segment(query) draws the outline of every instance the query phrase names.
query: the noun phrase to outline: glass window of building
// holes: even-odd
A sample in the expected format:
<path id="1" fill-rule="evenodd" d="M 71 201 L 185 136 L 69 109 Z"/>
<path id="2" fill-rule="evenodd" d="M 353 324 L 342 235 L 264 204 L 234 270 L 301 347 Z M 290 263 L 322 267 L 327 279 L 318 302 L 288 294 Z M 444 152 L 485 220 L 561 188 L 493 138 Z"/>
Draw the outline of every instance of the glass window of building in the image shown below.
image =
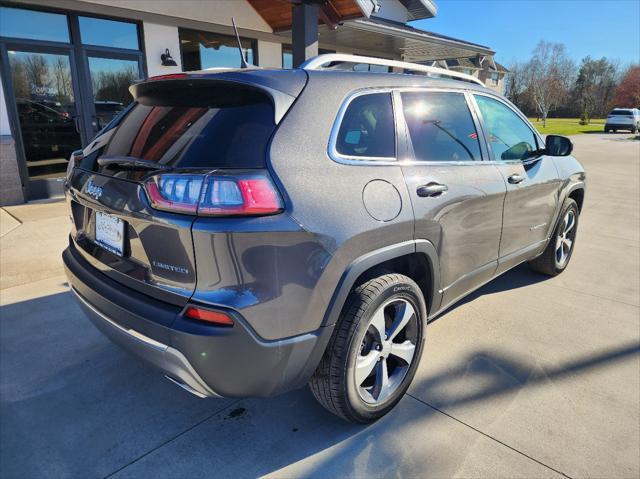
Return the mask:
<path id="1" fill-rule="evenodd" d="M 353 71 L 368 72 L 387 73 L 391 71 L 391 68 L 387 66 L 381 65 L 359 64 L 353 66 Z"/>
<path id="2" fill-rule="evenodd" d="M 180 29 L 179 34 L 183 66 L 183 71 L 191 71 L 217 67 L 241 68 L 241 59 L 235 36 L 224 35 L 215 33 Z M 255 48 L 254 41 L 245 38 L 241 38 L 242 51 L 246 61 L 250 64 L 255 64 Z"/>
<path id="3" fill-rule="evenodd" d="M 0 36 L 12 38 L 17 38 L 35 40 L 62 42 L 69 43 L 70 40 L 68 24 L 66 15 L 53 13 L 6 7 L 2 6 L 0 9 Z"/>
<path id="4" fill-rule="evenodd" d="M 293 67 L 293 56 L 292 49 L 291 45 L 282 45 L 282 68 L 285 69 L 292 69 Z"/>
<path id="5" fill-rule="evenodd" d="M 282 47 L 282 69 L 293 69 L 293 56 L 292 49 L 291 45 L 283 44 Z M 318 54 L 326 54 L 337 53 L 332 50 L 323 49 L 319 49 Z"/>
<path id="6" fill-rule="evenodd" d="M 79 17 L 80 33 L 82 43 L 88 45 L 92 45 L 139 50 L 138 27 L 135 23 L 131 23 L 90 17 Z"/>
<path id="7" fill-rule="evenodd" d="M 69 56 L 64 54 L 42 53 L 9 50 L 8 54 L 11 79 L 13 86 L 28 173 L 31 179 L 36 179 L 60 176 L 66 170 L 67 162 L 71 152 L 81 147 L 81 141 L 74 119 L 78 115 Z"/>

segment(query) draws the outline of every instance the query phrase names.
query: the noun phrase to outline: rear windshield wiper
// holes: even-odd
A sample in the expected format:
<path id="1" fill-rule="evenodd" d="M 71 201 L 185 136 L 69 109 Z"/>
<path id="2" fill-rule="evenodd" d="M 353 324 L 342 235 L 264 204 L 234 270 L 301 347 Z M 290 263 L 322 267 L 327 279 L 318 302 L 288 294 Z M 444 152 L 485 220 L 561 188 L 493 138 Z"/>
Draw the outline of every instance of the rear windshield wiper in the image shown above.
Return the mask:
<path id="1" fill-rule="evenodd" d="M 103 156 L 97 159 L 98 165 L 106 167 L 117 167 L 129 169 L 167 170 L 173 169 L 171 167 L 154 161 L 140 158 L 125 156 Z"/>

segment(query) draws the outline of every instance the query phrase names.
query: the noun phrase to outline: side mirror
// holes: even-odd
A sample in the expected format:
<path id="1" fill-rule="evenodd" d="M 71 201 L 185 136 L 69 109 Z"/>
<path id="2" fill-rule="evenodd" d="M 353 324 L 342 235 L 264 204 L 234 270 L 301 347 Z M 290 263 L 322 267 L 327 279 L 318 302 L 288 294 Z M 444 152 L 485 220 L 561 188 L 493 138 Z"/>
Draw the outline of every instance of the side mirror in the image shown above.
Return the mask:
<path id="1" fill-rule="evenodd" d="M 545 140 L 545 144 L 546 154 L 552 156 L 566 156 L 570 155 L 573 149 L 573 145 L 569 138 L 563 136 L 555 135 L 547 135 Z"/>

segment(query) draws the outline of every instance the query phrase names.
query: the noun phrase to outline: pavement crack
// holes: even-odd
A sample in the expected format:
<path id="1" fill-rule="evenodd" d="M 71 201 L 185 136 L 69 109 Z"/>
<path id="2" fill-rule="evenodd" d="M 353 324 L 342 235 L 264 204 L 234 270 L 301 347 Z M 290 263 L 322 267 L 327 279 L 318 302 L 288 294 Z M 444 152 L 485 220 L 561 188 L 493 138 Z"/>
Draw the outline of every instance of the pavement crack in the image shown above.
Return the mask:
<path id="1" fill-rule="evenodd" d="M 505 447 L 550 470 L 560 475 L 569 479 L 573 479 L 572 477 L 548 465 L 524 452 L 517 449 L 491 435 L 486 433 L 463 421 L 440 409 L 424 401 L 417 397 L 407 393 L 407 395 L 428 407 L 440 413 L 469 428 L 491 440 Z"/>
<path id="2" fill-rule="evenodd" d="M 188 432 L 212 418 L 223 411 L 233 406 L 242 400 L 238 399 L 221 408 L 216 410 L 205 418 L 199 421 L 182 431 L 174 435 L 160 444 L 154 447 L 131 461 L 106 475 L 103 479 L 107 479 L 111 477 L 142 459 L 157 450 L 161 448 Z"/>

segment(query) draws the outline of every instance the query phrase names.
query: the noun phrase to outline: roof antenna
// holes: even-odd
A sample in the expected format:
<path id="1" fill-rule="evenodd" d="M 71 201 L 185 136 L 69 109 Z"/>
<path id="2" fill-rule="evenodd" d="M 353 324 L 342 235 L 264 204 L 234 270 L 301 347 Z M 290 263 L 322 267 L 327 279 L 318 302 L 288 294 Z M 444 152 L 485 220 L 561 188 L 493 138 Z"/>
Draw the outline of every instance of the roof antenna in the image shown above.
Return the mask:
<path id="1" fill-rule="evenodd" d="M 236 24 L 234 19 L 232 16 L 232 23 L 234 30 L 241 58 L 241 68 L 245 69 L 249 66 L 245 58 L 243 49 L 241 43 Z"/>

